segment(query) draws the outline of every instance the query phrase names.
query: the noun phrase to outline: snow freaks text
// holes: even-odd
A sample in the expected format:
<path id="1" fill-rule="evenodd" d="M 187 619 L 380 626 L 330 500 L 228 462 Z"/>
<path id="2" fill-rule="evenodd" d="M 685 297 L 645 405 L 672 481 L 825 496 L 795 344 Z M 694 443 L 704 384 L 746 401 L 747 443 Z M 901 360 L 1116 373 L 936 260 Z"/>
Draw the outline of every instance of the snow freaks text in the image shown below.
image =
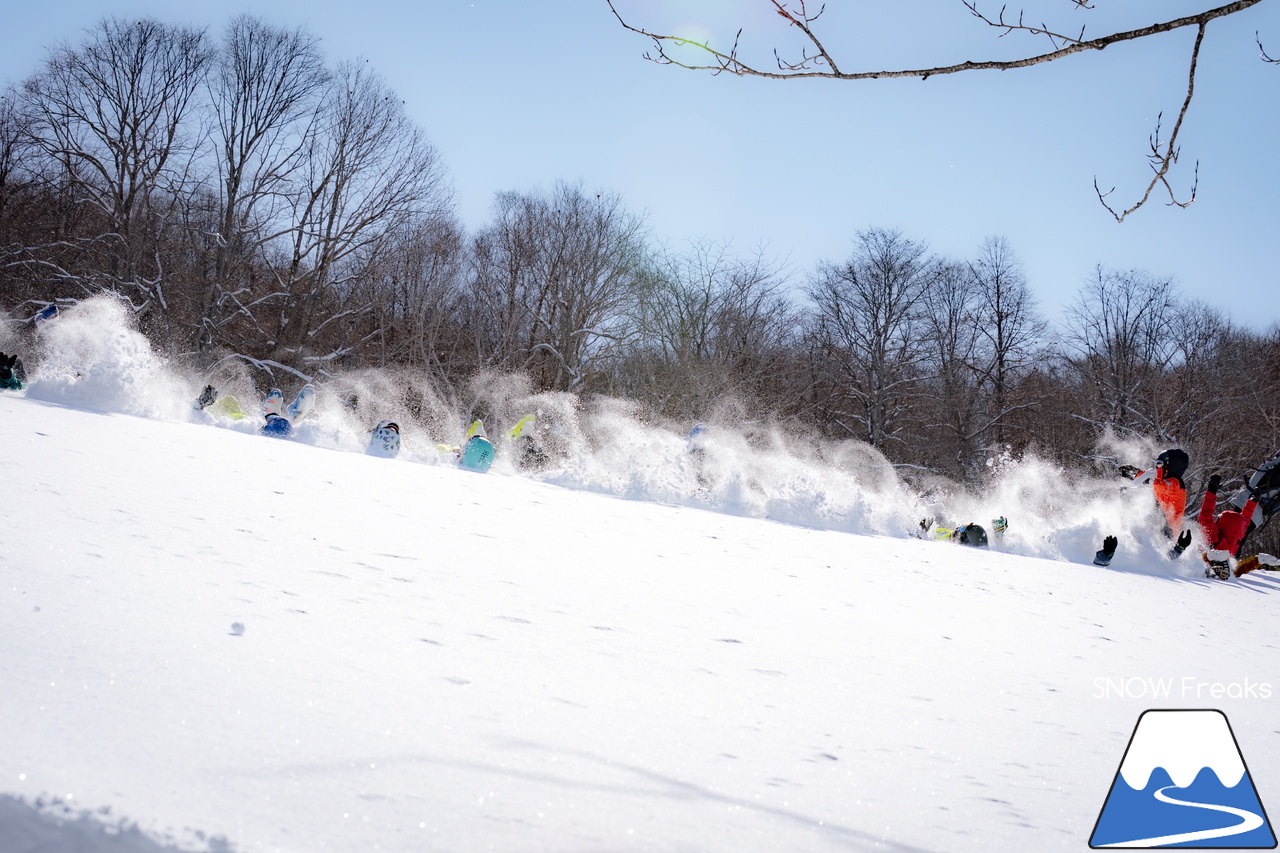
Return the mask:
<path id="1" fill-rule="evenodd" d="M 1096 699 L 1183 699 L 1187 700 L 1234 699 L 1272 699 L 1274 687 L 1268 682 L 1257 682 L 1247 678 L 1242 681 L 1230 682 L 1217 682 L 1205 681 L 1192 676 L 1176 677 L 1098 677 L 1093 680 L 1092 696 Z"/>

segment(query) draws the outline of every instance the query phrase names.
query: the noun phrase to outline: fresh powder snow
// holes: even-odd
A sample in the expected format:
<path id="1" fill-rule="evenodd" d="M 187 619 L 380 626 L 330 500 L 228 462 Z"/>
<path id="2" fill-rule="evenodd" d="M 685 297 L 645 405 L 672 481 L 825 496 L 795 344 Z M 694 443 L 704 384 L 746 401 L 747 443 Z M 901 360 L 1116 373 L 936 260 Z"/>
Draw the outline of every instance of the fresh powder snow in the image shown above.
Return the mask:
<path id="1" fill-rule="evenodd" d="M 627 403 L 513 395 L 509 423 L 537 407 L 556 460 L 544 472 L 520 472 L 492 422 L 500 455 L 487 475 L 458 470 L 438 443 L 457 444 L 467 421 L 412 420 L 385 375 L 320 382 L 316 408 L 287 440 L 260 436 L 250 389 L 232 387 L 250 417 L 230 422 L 192 408 L 206 377 L 185 375 L 154 354 L 117 303 L 99 298 L 68 310 L 24 345 L 32 386 L 0 398 L 0 851 L 282 851 L 1084 851 L 1139 715 L 1148 708 L 1218 708 L 1227 715 L 1264 806 L 1280 793 L 1278 577 L 1262 571 L 1226 582 L 1204 579 L 1194 557 L 1171 562 L 1151 495 L 1107 479 L 1074 478 L 1039 460 L 993 460 L 990 489 L 974 495 L 952 486 L 909 487 L 869 448 L 812 442 L 749 424 L 713 423 L 696 465 L 681 430 L 645 423 Z M 988 522 L 1007 515 L 1010 533 L 984 551 L 914 537 L 920 519 Z M 369 429 L 381 418 L 402 419 L 404 448 L 397 460 L 364 454 Z M 1122 539 L 1111 568 L 1089 564 L 1106 533 Z M 303 381 L 280 375 L 289 396 Z"/>

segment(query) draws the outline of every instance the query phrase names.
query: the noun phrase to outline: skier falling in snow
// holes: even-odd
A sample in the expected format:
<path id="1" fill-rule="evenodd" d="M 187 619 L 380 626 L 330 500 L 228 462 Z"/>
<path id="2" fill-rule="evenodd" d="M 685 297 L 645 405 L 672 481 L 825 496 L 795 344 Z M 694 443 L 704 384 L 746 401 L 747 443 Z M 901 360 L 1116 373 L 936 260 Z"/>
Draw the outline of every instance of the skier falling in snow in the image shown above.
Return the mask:
<path id="1" fill-rule="evenodd" d="M 259 431 L 264 435 L 276 437 L 289 437 L 292 433 L 292 423 L 304 416 L 314 407 L 315 387 L 308 382 L 299 392 L 293 401 L 287 406 L 283 406 L 283 393 L 278 389 L 272 389 L 262 404 L 262 413 L 266 421 Z M 213 414 L 239 421 L 245 416 L 237 400 L 230 396 L 219 396 L 213 385 L 206 385 L 196 402 L 197 410 L 210 410 Z"/>
<path id="2" fill-rule="evenodd" d="M 948 541 L 967 546 L 984 548 L 988 547 L 988 537 L 985 527 L 973 522 L 954 527 L 934 525 L 934 519 L 928 518 L 920 521 L 920 538 Z M 1002 516 L 992 521 L 993 532 L 996 539 L 1003 539 L 1007 528 L 1007 519 Z"/>
<path id="3" fill-rule="evenodd" d="M 1265 524 L 1280 506 L 1280 452 L 1254 471 L 1243 489 L 1239 490 L 1226 504 L 1226 510 L 1217 513 L 1221 478 L 1216 474 L 1211 476 L 1196 521 L 1208 547 L 1202 555 L 1207 565 L 1205 576 L 1226 579 L 1233 574 L 1232 565 L 1243 543 L 1252 532 Z M 1280 560 L 1268 554 L 1257 554 L 1235 563 L 1234 576 L 1239 577 L 1255 569 L 1280 570 Z M 1179 495 L 1177 488 L 1165 489 L 1161 503 L 1168 521 L 1180 501 L 1185 508 L 1185 494 Z M 1117 537 L 1107 536 L 1093 563 L 1104 566 L 1108 565 L 1117 547 Z M 1181 532 L 1170 554 L 1174 558 L 1179 556 L 1192 544 L 1193 532 L 1189 529 Z M 1143 479 L 1147 472 L 1138 472 L 1129 465 L 1120 470 L 1123 476 Z M 1174 472 L 1157 472 L 1152 482 L 1167 481 Z M 1161 457 L 1166 461 L 1174 451 L 1166 451 Z M 1177 456 L 1171 468 L 1176 468 Z M 1181 483 L 1181 471 L 1177 478 Z"/>
<path id="4" fill-rule="evenodd" d="M 259 431 L 266 436 L 287 437 L 292 434 L 292 424 L 309 412 L 314 404 L 315 388 L 308 382 L 299 392 L 293 401 L 287 406 L 283 406 L 283 393 L 278 389 L 272 389 L 263 404 L 262 409 L 266 422 Z"/>
<path id="5" fill-rule="evenodd" d="M 488 471 L 493 461 L 496 449 L 488 439 L 482 419 L 475 419 L 468 430 L 463 446 L 459 452 L 459 465 L 466 469 L 482 473 Z"/>
<path id="6" fill-rule="evenodd" d="M 387 420 L 381 420 L 372 431 L 372 435 L 366 451 L 367 454 L 386 458 L 396 458 L 400 450 L 401 442 L 398 423 Z"/>
<path id="7" fill-rule="evenodd" d="M 1241 533 L 1235 554 L 1251 534 L 1265 525 L 1280 508 L 1280 453 L 1277 453 L 1252 472 L 1244 487 L 1236 492 L 1227 502 L 1228 509 L 1218 517 L 1219 528 L 1223 516 L 1228 516 L 1228 523 Z M 1234 570 L 1236 578 L 1257 569 L 1272 571 L 1280 570 L 1280 560 L 1269 554 L 1256 554 L 1239 561 Z M 1239 521 L 1227 514 L 1239 512 Z"/>
<path id="8" fill-rule="evenodd" d="M 1209 480 L 1197 520 L 1205 537 L 1208 549 L 1203 556 L 1207 564 L 1206 575 L 1226 580 L 1230 575 L 1230 562 L 1237 554 L 1249 527 L 1251 517 L 1258 506 L 1257 498 L 1251 496 L 1242 509 L 1238 510 L 1233 507 L 1215 515 L 1217 496 L 1221 481 L 1219 475 L 1213 474 Z"/>
<path id="9" fill-rule="evenodd" d="M 1180 448 L 1171 448 L 1162 452 L 1144 470 L 1131 465 L 1119 466 L 1118 473 L 1124 478 L 1140 485 L 1151 485 L 1157 503 L 1165 516 L 1166 534 L 1172 538 L 1176 537 L 1176 543 L 1170 555 L 1174 557 L 1179 556 L 1191 542 L 1191 531 L 1182 531 L 1186 505 L 1186 487 L 1183 479 L 1189 464 L 1189 455 Z M 1095 553 L 1094 565 L 1105 566 L 1109 565 L 1118 546 L 1118 538 L 1109 534 L 1104 540 L 1103 547 Z"/>
<path id="10" fill-rule="evenodd" d="M 9 390 L 20 391 L 26 386 L 26 376 L 24 367 L 21 360 L 15 355 L 10 355 L 0 352 L 0 390 Z"/>
<path id="11" fill-rule="evenodd" d="M 547 467 L 550 461 L 550 457 L 542 448 L 534 435 L 535 415 L 530 414 L 525 416 L 513 427 L 507 431 L 507 439 L 510 445 L 514 448 L 517 465 L 523 470 L 542 471 Z"/>

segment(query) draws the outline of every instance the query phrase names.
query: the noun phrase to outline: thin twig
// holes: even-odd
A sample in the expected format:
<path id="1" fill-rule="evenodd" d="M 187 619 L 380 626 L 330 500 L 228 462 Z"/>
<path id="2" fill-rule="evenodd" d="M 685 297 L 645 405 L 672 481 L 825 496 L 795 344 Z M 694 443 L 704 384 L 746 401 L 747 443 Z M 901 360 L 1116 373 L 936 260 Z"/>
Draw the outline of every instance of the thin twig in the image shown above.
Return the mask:
<path id="1" fill-rule="evenodd" d="M 1094 184 L 1100 202 L 1119 223 L 1147 202 L 1156 186 L 1162 184 L 1169 193 L 1170 200 L 1169 205 L 1186 208 L 1195 201 L 1198 182 L 1198 161 L 1195 170 L 1195 177 L 1189 199 L 1184 202 L 1178 200 L 1167 178 L 1168 172 L 1178 157 L 1177 139 L 1194 93 L 1194 86 L 1199 54 L 1207 25 L 1201 24 L 1194 44 L 1189 67 L 1187 91 L 1183 104 L 1167 144 L 1162 151 L 1159 139 L 1160 123 L 1158 118 L 1156 128 L 1150 140 L 1151 152 L 1149 156 L 1154 175 L 1142 197 L 1137 203 L 1120 213 L 1106 203 L 1105 197 L 1112 192 L 1102 193 L 1098 188 L 1096 178 Z"/>

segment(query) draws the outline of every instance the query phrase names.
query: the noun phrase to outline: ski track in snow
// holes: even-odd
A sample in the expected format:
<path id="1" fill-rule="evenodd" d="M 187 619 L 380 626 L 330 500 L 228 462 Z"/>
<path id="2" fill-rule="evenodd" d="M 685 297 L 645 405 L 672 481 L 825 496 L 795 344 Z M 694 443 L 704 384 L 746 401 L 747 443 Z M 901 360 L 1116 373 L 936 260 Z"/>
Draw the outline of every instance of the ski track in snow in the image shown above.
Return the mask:
<path id="1" fill-rule="evenodd" d="M 1222 683 L 1268 680 L 1278 643 L 1271 577 L 1221 583 L 1115 571 L 922 541 L 847 534 L 587 493 L 522 478 L 380 459 L 215 428 L 88 412 L 11 396 L 0 397 L 0 619 L 5 690 L 0 693 L 0 850 L 39 851 L 51 802 L 109 828 L 75 849 L 98 853 L 120 838 L 162 849 L 261 851 L 473 850 L 1000 851 L 1084 849 L 1136 715 L 1169 699 L 1096 697 L 1097 678 L 1164 676 Z M 1198 695 L 1171 704 L 1225 707 L 1256 767 L 1280 760 L 1273 701 L 1215 701 Z"/>

